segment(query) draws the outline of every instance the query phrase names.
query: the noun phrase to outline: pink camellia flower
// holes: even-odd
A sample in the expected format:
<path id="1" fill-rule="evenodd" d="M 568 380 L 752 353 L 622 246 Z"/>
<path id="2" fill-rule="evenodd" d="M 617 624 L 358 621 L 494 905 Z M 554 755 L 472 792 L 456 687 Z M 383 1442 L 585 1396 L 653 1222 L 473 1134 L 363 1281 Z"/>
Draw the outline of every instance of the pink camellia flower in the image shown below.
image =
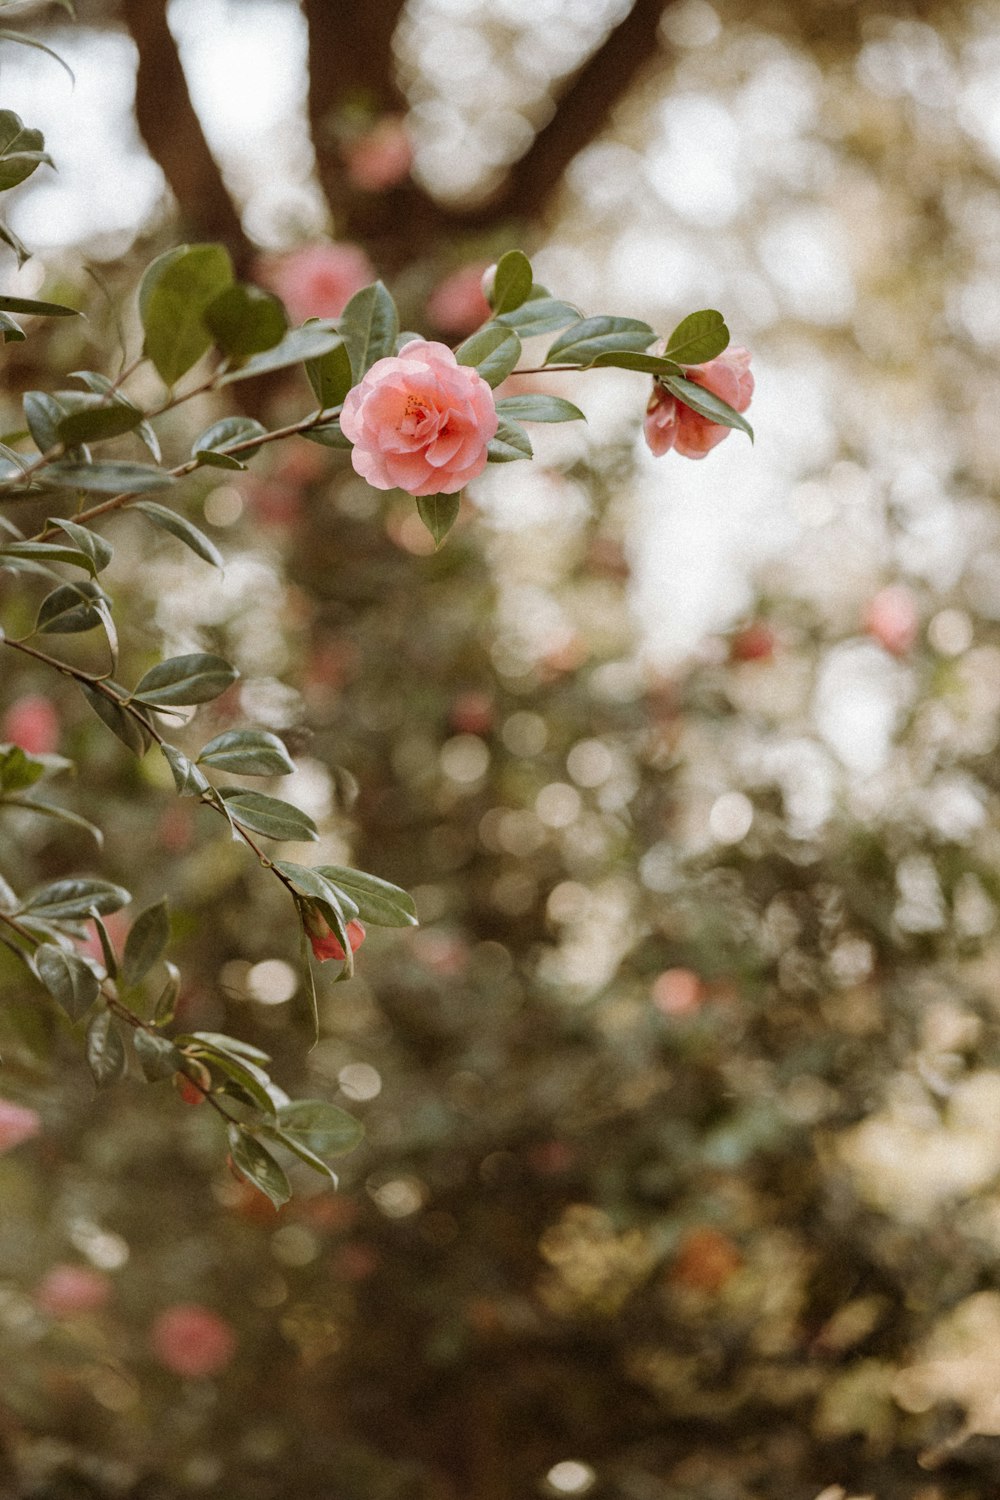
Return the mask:
<path id="1" fill-rule="evenodd" d="M 457 335 L 468 334 L 491 317 L 491 309 L 483 290 L 482 284 L 486 267 L 481 261 L 461 268 L 442 280 L 431 294 L 427 303 L 427 314 L 436 327 L 447 333 Z"/>
<path id="2" fill-rule="evenodd" d="M 397 184 L 407 177 L 413 165 L 414 152 L 404 115 L 386 115 L 376 122 L 374 126 L 352 141 L 344 150 L 348 176 L 352 184 L 363 191 L 379 192 Z"/>
<path id="3" fill-rule="evenodd" d="M 59 1319 L 102 1310 L 111 1296 L 111 1285 L 107 1276 L 91 1267 L 69 1264 L 57 1264 L 49 1270 L 35 1289 L 34 1298 L 36 1305 L 51 1317 Z"/>
<path id="4" fill-rule="evenodd" d="M 660 457 L 672 448 L 684 457 L 700 459 L 726 438 L 732 429 L 701 416 L 656 382 L 648 405 L 644 425 L 645 441 L 654 456 Z M 747 348 L 730 347 L 716 358 L 704 364 L 685 369 L 686 378 L 724 400 L 740 414 L 748 408 L 754 391 L 754 379 L 749 368 L 751 356 Z"/>
<path id="5" fill-rule="evenodd" d="M 896 656 L 905 655 L 914 645 L 919 629 L 919 613 L 917 603 L 911 591 L 903 585 L 889 585 L 878 591 L 868 602 L 864 615 L 864 629 L 887 651 Z"/>
<path id="6" fill-rule="evenodd" d="M 345 398 L 339 425 L 353 445 L 352 462 L 355 471 L 376 489 L 400 488 L 414 496 L 456 493 L 486 468 L 488 444 L 497 431 L 498 421 L 492 390 L 473 367 L 458 365 L 454 353 L 444 344 L 416 339 L 405 345 L 398 356 L 379 359 Z"/>
<path id="7" fill-rule="evenodd" d="M 200 1378 L 218 1374 L 229 1365 L 236 1351 L 236 1337 L 230 1325 L 214 1311 L 200 1304 L 177 1304 L 164 1310 L 155 1321 L 151 1333 L 151 1347 L 158 1362 L 172 1373 L 187 1378 Z"/>
<path id="8" fill-rule="evenodd" d="M 293 252 L 263 260 L 256 269 L 259 279 L 279 297 L 285 305 L 293 322 L 300 322 L 310 317 L 331 318 L 339 316 L 353 295 L 375 280 L 375 271 L 365 252 L 353 243 L 316 243 Z"/>
<path id="9" fill-rule="evenodd" d="M 0 722 L 0 740 L 17 745 L 28 754 L 46 754 L 54 751 L 58 743 L 60 727 L 59 719 L 51 700 L 41 695 L 31 694 L 17 699 L 8 709 Z"/>
<path id="10" fill-rule="evenodd" d="M 41 1130 L 41 1118 L 35 1110 L 4 1099 L 0 1099 L 0 1155 L 8 1152 L 24 1142 L 37 1136 Z"/>
<path id="11" fill-rule="evenodd" d="M 315 956 L 320 962 L 331 958 L 343 960 L 346 956 L 343 946 L 331 930 L 325 919 L 319 911 L 313 908 L 306 915 L 306 931 Z M 352 920 L 347 925 L 347 935 L 352 953 L 356 952 L 366 938 L 366 929 L 360 921 Z"/>

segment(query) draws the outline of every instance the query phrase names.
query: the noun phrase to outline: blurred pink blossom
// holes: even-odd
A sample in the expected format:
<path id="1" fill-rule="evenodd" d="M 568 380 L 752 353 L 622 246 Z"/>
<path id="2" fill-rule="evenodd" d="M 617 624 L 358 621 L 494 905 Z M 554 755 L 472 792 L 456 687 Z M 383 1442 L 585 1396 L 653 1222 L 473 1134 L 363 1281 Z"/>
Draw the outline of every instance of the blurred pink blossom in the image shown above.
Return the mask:
<path id="1" fill-rule="evenodd" d="M 661 456 L 672 448 L 686 458 L 700 459 L 726 438 L 732 429 L 701 416 L 656 382 L 647 409 L 644 427 L 645 440 L 653 456 Z M 685 370 L 686 378 L 714 394 L 742 414 L 749 406 L 754 390 L 754 378 L 749 369 L 751 354 L 746 348 L 730 347 L 715 359 Z"/>
<path id="2" fill-rule="evenodd" d="M 41 1118 L 37 1112 L 29 1107 L 19 1105 L 11 1101 L 0 1098 L 0 1154 L 4 1154 L 24 1142 L 37 1136 L 41 1130 Z"/>
<path id="3" fill-rule="evenodd" d="M 107 1276 L 91 1267 L 69 1264 L 57 1264 L 49 1270 L 35 1289 L 34 1300 L 39 1308 L 54 1318 L 70 1317 L 76 1314 L 100 1311 L 107 1303 L 111 1294 L 111 1285 Z"/>
<path id="4" fill-rule="evenodd" d="M 367 131 L 350 142 L 344 151 L 348 177 L 353 186 L 368 192 L 379 192 L 397 184 L 408 176 L 413 164 L 414 152 L 404 115 L 385 115 Z"/>
<path id="5" fill-rule="evenodd" d="M 919 630 L 919 614 L 916 598 L 905 585 L 888 585 L 880 590 L 869 600 L 864 613 L 864 629 L 887 651 L 896 656 L 905 655 L 913 646 Z"/>
<path id="6" fill-rule="evenodd" d="M 462 335 L 470 333 L 491 317 L 491 309 L 482 289 L 482 279 L 486 266 L 482 261 L 461 268 L 442 280 L 432 292 L 427 303 L 427 315 L 437 328 L 449 334 Z"/>
<path id="7" fill-rule="evenodd" d="M 375 271 L 363 249 L 351 243 L 324 242 L 307 246 L 280 256 L 267 257 L 258 264 L 257 277 L 281 298 L 293 322 L 298 323 L 310 317 L 329 318 L 338 317 L 354 294 L 375 280 Z"/>
<path id="8" fill-rule="evenodd" d="M 352 463 L 357 473 L 376 489 L 400 488 L 414 496 L 455 493 L 485 468 L 488 444 L 497 431 L 498 420 L 491 388 L 472 367 L 459 365 L 447 345 L 416 339 L 405 345 L 398 356 L 378 360 L 344 400 L 340 428 L 353 444 Z"/>
<path id="9" fill-rule="evenodd" d="M 60 727 L 59 719 L 51 700 L 41 695 L 25 695 L 14 702 L 7 710 L 0 722 L 0 740 L 18 745 L 28 754 L 46 754 L 54 751 L 58 743 Z"/>
<path id="10" fill-rule="evenodd" d="M 236 1337 L 229 1323 L 212 1310 L 201 1304 L 176 1304 L 164 1310 L 155 1321 L 151 1333 L 151 1345 L 156 1359 L 170 1372 L 186 1378 L 199 1378 L 218 1374 L 229 1365 L 236 1351 Z"/>

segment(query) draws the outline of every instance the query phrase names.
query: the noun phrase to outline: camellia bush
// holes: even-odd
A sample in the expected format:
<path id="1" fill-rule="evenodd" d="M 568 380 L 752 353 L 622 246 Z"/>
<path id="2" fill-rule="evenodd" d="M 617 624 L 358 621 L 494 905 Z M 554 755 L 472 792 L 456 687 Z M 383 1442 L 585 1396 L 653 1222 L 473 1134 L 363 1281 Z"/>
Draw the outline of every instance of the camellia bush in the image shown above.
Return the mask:
<path id="1" fill-rule="evenodd" d="M 337 980 L 349 979 L 368 926 L 416 925 L 414 899 L 378 873 L 276 857 L 274 847 L 317 840 L 313 818 L 269 789 L 295 767 L 288 745 L 272 731 L 237 723 L 207 737 L 199 732 L 198 707 L 224 699 L 240 674 L 224 656 L 208 650 L 152 656 L 144 628 L 143 669 L 136 672 L 137 628 L 105 582 L 117 548 L 125 571 L 141 568 L 141 533 L 119 534 L 119 516 L 128 511 L 190 551 L 190 569 L 224 568 L 225 556 L 184 513 L 184 480 L 203 470 L 244 471 L 270 444 L 307 442 L 348 453 L 354 472 L 374 490 L 405 492 L 438 548 L 458 517 L 464 488 L 489 466 L 533 459 L 527 424 L 581 421 L 584 413 L 564 397 L 533 389 L 548 375 L 609 368 L 645 372 L 653 380 L 644 428 L 651 451 L 701 458 L 733 428 L 753 435 L 744 415 L 754 389 L 747 350 L 733 349 L 723 316 L 714 310 L 691 312 L 666 338 L 637 318 L 587 315 L 534 281 L 529 259 L 517 249 L 504 254 L 483 280 L 489 315 L 457 348 L 401 329 L 393 296 L 379 280 L 356 291 L 337 318 L 309 317 L 295 328 L 276 294 L 235 278 L 230 256 L 221 244 L 170 248 L 147 267 L 135 291 L 140 348 L 110 351 L 105 368 L 53 372 L 51 387 L 24 393 L 23 428 L 0 442 L 0 641 L 10 674 L 23 664 L 71 682 L 126 756 L 162 755 L 178 795 L 204 807 L 287 895 L 290 932 L 298 930 L 303 996 L 320 1035 L 313 960 L 338 962 Z M 89 765 L 43 750 L 22 701 L 28 731 L 0 746 L 0 816 L 55 818 L 84 831 L 94 850 L 89 864 L 24 888 L 6 837 L 0 883 L 0 939 L 22 966 L 31 1003 L 57 1006 L 72 1029 L 99 1088 L 131 1074 L 174 1083 L 182 1100 L 214 1109 L 234 1170 L 279 1207 L 291 1196 L 286 1166 L 294 1159 L 333 1179 L 329 1159 L 357 1145 L 361 1128 L 345 1110 L 323 1099 L 292 1099 L 270 1078 L 268 1054 L 238 1037 L 174 1021 L 184 977 L 168 957 L 172 923 L 165 898 L 156 899 L 114 934 L 107 919 L 130 904 L 130 890 L 101 873 L 102 826 L 61 803 L 57 786 L 69 772 L 86 784 Z M 182 456 L 174 448 L 178 409 L 211 399 L 224 411 L 241 384 L 298 368 L 298 413 L 273 428 L 233 407 L 201 430 Z M 41 135 L 6 110 L 0 114 L 0 186 L 11 188 L 48 160 Z M 9 342 L 26 337 L 17 317 L 68 319 L 75 309 L 58 303 L 0 295 L 3 337 Z M 0 1099 L 0 1148 L 8 1150 L 39 1132 L 30 1098 Z M 161 388 L 152 401 L 135 393 L 153 371 Z M 504 396 L 502 383 L 515 376 L 521 390 Z M 525 363 L 525 340 L 541 353 Z"/>

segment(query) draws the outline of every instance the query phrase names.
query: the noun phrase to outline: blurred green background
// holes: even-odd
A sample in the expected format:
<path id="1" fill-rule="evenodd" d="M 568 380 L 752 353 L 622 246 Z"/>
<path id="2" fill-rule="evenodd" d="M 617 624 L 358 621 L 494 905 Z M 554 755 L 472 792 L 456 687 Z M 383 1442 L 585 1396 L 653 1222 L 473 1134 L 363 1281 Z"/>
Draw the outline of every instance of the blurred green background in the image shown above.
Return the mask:
<path id="1" fill-rule="evenodd" d="M 406 326 L 459 337 L 453 274 L 521 244 L 556 295 L 668 329 L 691 307 L 716 306 L 754 356 L 756 448 L 734 435 L 701 465 L 640 450 L 644 377 L 596 371 L 557 387 L 588 412 L 588 428 L 537 431 L 535 462 L 488 472 L 438 555 L 405 497 L 369 492 L 340 453 L 272 446 L 246 475 L 195 475 L 182 503 L 227 555 L 222 578 L 124 516 L 110 576 L 137 672 L 163 651 L 220 650 L 242 669 L 240 692 L 198 712 L 198 738 L 243 720 L 285 735 L 299 768 L 283 789 L 322 825 L 316 861 L 353 862 L 415 891 L 421 929 L 371 933 L 350 984 L 325 986 L 314 1050 L 288 906 L 207 816 L 176 800 L 158 764 L 132 761 L 70 689 L 3 662 L 0 713 L 43 695 L 58 710 L 58 748 L 82 766 L 64 801 L 108 831 L 101 871 L 146 901 L 170 893 L 186 1026 L 230 1028 L 273 1053 L 278 1081 L 342 1103 L 365 1120 L 366 1144 L 343 1162 L 338 1195 L 307 1179 L 281 1214 L 226 1171 L 214 1120 L 137 1079 L 96 1098 L 75 1037 L 0 951 L 2 1094 L 41 1109 L 45 1134 L 0 1158 L 0 1492 L 13 1500 L 236 1500 L 778 1500 L 987 1500 L 1000 1492 L 1000 1110 L 998 881 L 1000 166 L 1000 14 L 989 4 L 742 0 L 356 0 L 83 0 L 75 28 L 54 11 L 43 33 L 77 71 L 75 91 L 42 54 L 4 50 L 0 101 L 43 129 L 59 170 L 20 189 L 10 222 L 38 250 L 7 290 L 86 299 L 88 324 L 52 326 L 6 351 L 5 430 L 19 426 L 18 393 L 80 366 L 106 368 L 144 263 L 177 239 L 224 238 L 243 271 L 324 234 L 362 247 L 396 293 Z M 0 830 L 3 871 L 18 887 L 97 866 L 86 835 L 7 813 Z M 236 1335 L 236 1355 L 216 1375 L 186 1377 L 165 1366 L 152 1330 L 166 1307 L 210 1307 Z M 413 170 L 387 183 L 358 166 L 358 149 L 388 118 L 413 144 Z M 245 389 L 250 410 L 275 424 L 309 409 L 298 377 Z M 216 410 L 195 402 L 165 433 L 180 453 Z M 54 1267 L 86 1269 L 91 1296 L 55 1295 Z M 29 607 L 6 574 L 0 597 L 10 620 Z"/>

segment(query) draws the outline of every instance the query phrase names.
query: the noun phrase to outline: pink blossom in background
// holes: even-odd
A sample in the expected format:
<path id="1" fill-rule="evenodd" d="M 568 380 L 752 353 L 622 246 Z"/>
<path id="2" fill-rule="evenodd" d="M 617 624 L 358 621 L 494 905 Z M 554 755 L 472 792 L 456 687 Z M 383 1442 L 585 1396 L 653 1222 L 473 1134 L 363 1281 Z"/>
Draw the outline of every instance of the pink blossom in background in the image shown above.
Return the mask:
<path id="1" fill-rule="evenodd" d="M 652 987 L 652 999 L 657 1008 L 666 1015 L 689 1015 L 698 1011 L 704 998 L 704 987 L 701 979 L 694 971 L 683 968 L 672 968 L 659 973 Z"/>
<path id="2" fill-rule="evenodd" d="M 491 309 L 482 289 L 482 277 L 487 268 L 485 262 L 478 262 L 461 268 L 444 279 L 432 292 L 427 303 L 427 315 L 436 327 L 449 334 L 462 335 L 470 333 L 491 317 Z"/>
<path id="3" fill-rule="evenodd" d="M 348 144 L 344 150 L 348 177 L 353 186 L 363 191 L 374 192 L 382 191 L 403 181 L 409 174 L 413 164 L 414 152 L 404 115 L 386 115 L 371 128 Z"/>
<path id="4" fill-rule="evenodd" d="M 51 1268 L 35 1289 L 34 1300 L 40 1309 L 54 1318 L 64 1318 L 79 1314 L 100 1311 L 107 1303 L 111 1294 L 111 1284 L 107 1276 L 91 1267 L 69 1264 L 57 1264 Z"/>
<path id="5" fill-rule="evenodd" d="M 151 1333 L 151 1344 L 155 1357 L 162 1366 L 174 1374 L 187 1378 L 199 1378 L 218 1374 L 229 1365 L 236 1352 L 236 1337 L 230 1325 L 214 1311 L 200 1304 L 178 1304 L 164 1310 L 155 1321 Z"/>
<path id="6" fill-rule="evenodd" d="M 488 445 L 499 425 L 491 388 L 472 367 L 459 365 L 452 351 L 444 344 L 417 339 L 404 346 L 399 355 L 378 360 L 359 384 L 346 395 L 341 415 L 341 429 L 352 443 L 352 463 L 356 472 L 376 489 L 400 488 L 414 496 L 455 493 L 485 469 Z"/>
<path id="7" fill-rule="evenodd" d="M 0 1154 L 4 1154 L 38 1135 L 41 1130 L 41 1118 L 35 1110 L 4 1099 L 0 1099 Z"/>
<path id="8" fill-rule="evenodd" d="M 701 459 L 727 437 L 732 429 L 703 417 L 658 384 L 654 384 L 644 423 L 644 436 L 650 450 L 657 458 L 673 448 L 683 457 Z M 724 400 L 740 414 L 748 408 L 754 391 L 754 378 L 749 369 L 751 354 L 746 348 L 730 347 L 714 360 L 685 369 L 686 378 Z"/>
<path id="9" fill-rule="evenodd" d="M 0 722 L 0 741 L 17 745 L 29 754 L 46 754 L 54 751 L 58 743 L 60 728 L 59 719 L 51 700 L 41 695 L 25 695 L 14 702 L 8 709 Z"/>
<path id="10" fill-rule="evenodd" d="M 887 651 L 896 656 L 905 655 L 915 643 L 919 629 L 919 613 L 917 603 L 911 591 L 903 585 L 889 585 L 878 591 L 867 604 L 864 615 L 864 629 Z"/>
<path id="11" fill-rule="evenodd" d="M 354 244 L 327 242 L 304 247 L 281 256 L 267 257 L 257 267 L 258 278 L 281 299 L 295 324 L 311 317 L 332 318 L 339 316 L 352 296 L 377 278 L 375 270 L 364 251 Z"/>

